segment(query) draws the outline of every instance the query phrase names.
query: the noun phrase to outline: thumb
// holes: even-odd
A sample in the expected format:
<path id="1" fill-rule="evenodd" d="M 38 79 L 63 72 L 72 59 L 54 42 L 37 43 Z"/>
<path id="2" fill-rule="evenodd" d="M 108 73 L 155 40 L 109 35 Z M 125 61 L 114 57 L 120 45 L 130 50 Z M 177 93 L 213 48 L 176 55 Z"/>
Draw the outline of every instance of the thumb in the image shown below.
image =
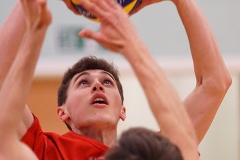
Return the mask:
<path id="1" fill-rule="evenodd" d="M 85 29 L 81 31 L 80 31 L 78 35 L 79 37 L 84 38 L 94 39 L 95 41 L 96 33 L 91 30 Z"/>

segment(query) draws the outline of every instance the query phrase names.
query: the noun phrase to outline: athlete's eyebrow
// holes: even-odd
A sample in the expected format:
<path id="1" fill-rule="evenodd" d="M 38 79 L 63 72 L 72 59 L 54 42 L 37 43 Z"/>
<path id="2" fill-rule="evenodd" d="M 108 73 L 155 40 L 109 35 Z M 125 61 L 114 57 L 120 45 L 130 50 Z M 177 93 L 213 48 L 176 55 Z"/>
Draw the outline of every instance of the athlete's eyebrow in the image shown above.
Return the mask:
<path id="1" fill-rule="evenodd" d="M 115 81 L 116 81 L 113 75 L 110 73 L 106 71 L 104 71 L 100 72 L 108 75 Z"/>
<path id="2" fill-rule="evenodd" d="M 90 75 L 90 73 L 89 72 L 85 72 L 85 71 L 81 73 L 74 79 L 74 84 L 76 82 L 78 78 L 84 75 Z M 109 76 L 116 82 L 116 81 L 113 75 L 110 73 L 106 71 L 103 71 L 99 73 L 105 74 Z"/>
<path id="3" fill-rule="evenodd" d="M 84 72 L 80 73 L 76 78 L 75 76 L 74 83 L 76 82 L 78 78 L 84 75 L 90 75 L 90 73 L 88 72 Z"/>

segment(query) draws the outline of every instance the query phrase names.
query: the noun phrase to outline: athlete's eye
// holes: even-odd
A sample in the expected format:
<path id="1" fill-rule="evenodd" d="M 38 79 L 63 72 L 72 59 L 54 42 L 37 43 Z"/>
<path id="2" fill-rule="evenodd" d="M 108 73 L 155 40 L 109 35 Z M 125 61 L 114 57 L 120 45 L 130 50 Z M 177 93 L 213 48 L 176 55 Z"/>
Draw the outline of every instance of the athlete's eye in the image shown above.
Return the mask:
<path id="1" fill-rule="evenodd" d="M 80 85 L 86 85 L 87 84 L 87 80 L 84 80 L 84 79 L 80 81 L 79 84 Z"/>
<path id="2" fill-rule="evenodd" d="M 111 85 L 113 83 L 109 80 L 105 80 L 104 83 L 104 84 Z"/>

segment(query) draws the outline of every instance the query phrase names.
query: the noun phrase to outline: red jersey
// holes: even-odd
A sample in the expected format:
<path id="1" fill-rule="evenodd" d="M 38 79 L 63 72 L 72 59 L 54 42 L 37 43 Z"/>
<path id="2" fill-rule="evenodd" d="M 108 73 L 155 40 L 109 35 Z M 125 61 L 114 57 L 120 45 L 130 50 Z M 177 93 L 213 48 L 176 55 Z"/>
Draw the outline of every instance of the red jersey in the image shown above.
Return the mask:
<path id="1" fill-rule="evenodd" d="M 39 120 L 35 116 L 33 125 L 29 128 L 26 134 L 22 137 L 21 141 L 27 144 L 35 153 L 39 159 L 40 160 L 103 160 L 103 156 L 104 154 L 108 149 L 108 147 L 101 143 L 95 140 L 82 135 L 77 134 L 71 131 L 63 135 L 61 135 L 51 132 L 43 132 L 40 125 Z"/>

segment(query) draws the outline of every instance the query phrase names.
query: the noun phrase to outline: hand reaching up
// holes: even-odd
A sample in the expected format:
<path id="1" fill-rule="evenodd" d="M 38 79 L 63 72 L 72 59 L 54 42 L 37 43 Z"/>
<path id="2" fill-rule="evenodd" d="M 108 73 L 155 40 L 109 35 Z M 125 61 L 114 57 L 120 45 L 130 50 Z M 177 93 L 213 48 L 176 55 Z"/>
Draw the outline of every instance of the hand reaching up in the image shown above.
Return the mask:
<path id="1" fill-rule="evenodd" d="M 25 17 L 27 28 L 28 29 L 32 30 L 30 29 L 36 30 L 48 27 L 50 24 L 52 20 L 52 16 L 51 13 L 47 7 L 46 2 L 47 4 L 46 0 L 21 0 L 22 5 L 25 15 Z"/>

